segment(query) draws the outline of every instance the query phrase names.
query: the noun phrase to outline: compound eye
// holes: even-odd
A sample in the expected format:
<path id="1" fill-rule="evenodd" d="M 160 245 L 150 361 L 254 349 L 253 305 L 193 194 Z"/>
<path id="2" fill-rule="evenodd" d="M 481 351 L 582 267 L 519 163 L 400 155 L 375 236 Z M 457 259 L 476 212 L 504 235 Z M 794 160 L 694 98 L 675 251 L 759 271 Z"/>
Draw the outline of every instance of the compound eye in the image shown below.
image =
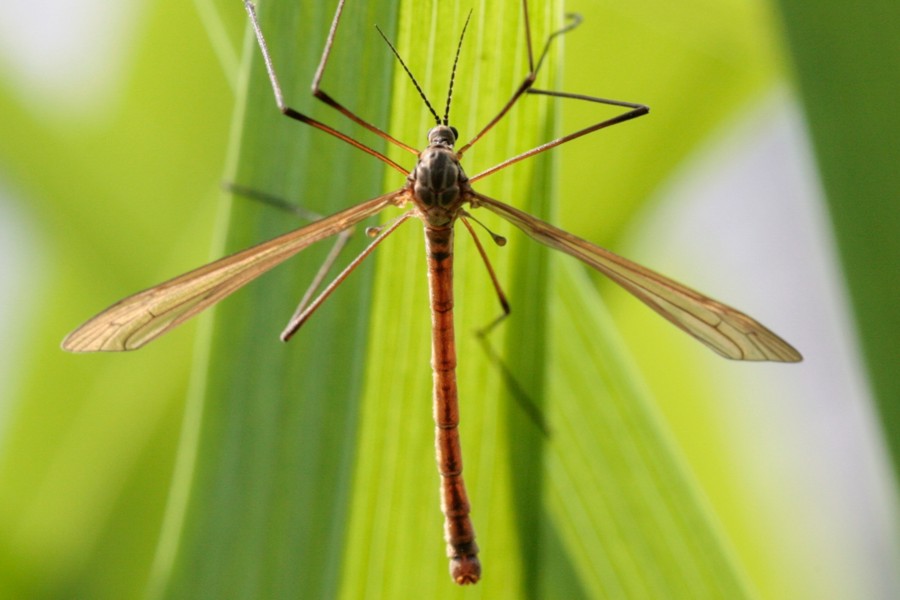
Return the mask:
<path id="1" fill-rule="evenodd" d="M 454 141 L 458 140 L 458 132 L 456 128 L 452 126 L 450 126 L 450 131 L 451 131 L 453 135 Z"/>

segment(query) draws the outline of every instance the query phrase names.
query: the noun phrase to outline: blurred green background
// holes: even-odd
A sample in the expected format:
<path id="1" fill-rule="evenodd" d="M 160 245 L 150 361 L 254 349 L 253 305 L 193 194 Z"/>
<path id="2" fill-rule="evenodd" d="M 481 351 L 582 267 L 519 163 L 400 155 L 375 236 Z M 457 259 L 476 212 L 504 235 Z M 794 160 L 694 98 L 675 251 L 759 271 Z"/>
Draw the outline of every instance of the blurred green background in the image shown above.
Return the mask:
<path id="1" fill-rule="evenodd" d="M 744 365 L 717 358 L 613 286 L 511 236 L 508 249 L 489 248 L 515 311 L 494 340 L 502 362 L 493 362 L 469 332 L 495 315 L 495 301 L 464 235 L 457 267 L 464 451 L 487 575 L 475 590 L 455 590 L 445 575 L 431 444 L 421 233 L 411 224 L 287 348 L 275 339 L 307 277 L 291 267 L 225 304 L 214 322 L 187 325 L 135 354 L 70 356 L 57 348 L 65 333 L 112 301 L 296 224 L 292 217 L 224 197 L 222 180 L 247 182 L 327 212 L 401 185 L 364 154 L 358 159 L 276 114 L 238 1 L 33 3 L 8 7 L 0 29 L 0 241 L 3 250 L 0 367 L 0 597 L 17 598 L 246 597 L 412 597 L 475 594 L 497 597 L 662 597 L 889 598 L 899 595 L 896 507 L 898 310 L 897 113 L 900 45 L 891 29 L 900 9 L 887 0 L 854 6 L 797 0 L 625 4 L 583 0 L 565 4 L 586 22 L 563 41 L 539 86 L 645 103 L 653 112 L 485 181 L 481 189 L 749 312 L 786 338 L 806 357 L 801 365 Z M 324 87 L 409 143 L 419 145 L 428 123 L 371 26 L 376 22 L 395 40 L 434 99 L 445 86 L 446 59 L 468 8 L 475 10 L 458 77 L 453 113 L 464 135 L 504 101 L 524 68 L 516 1 L 474 3 L 349 3 L 344 41 Z M 260 1 L 282 76 L 304 111 L 314 107 L 306 92 L 333 8 L 281 0 Z M 604 117 L 605 110 L 575 102 L 543 103 L 527 98 L 528 107 L 470 153 L 469 175 L 516 151 Z M 534 15 L 535 39 L 561 21 L 561 9 L 549 3 Z M 549 425 L 543 434 L 517 402 L 516 384 Z M 316 159 L 352 170 L 328 174 Z M 318 258 L 295 259 L 314 271 Z"/>

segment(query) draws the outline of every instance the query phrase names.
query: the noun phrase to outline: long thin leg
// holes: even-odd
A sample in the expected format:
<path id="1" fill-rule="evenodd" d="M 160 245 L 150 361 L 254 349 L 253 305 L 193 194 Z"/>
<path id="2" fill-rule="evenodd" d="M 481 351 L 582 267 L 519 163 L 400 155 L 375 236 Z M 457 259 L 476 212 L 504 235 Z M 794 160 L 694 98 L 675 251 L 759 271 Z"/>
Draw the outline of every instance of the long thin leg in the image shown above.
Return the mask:
<path id="1" fill-rule="evenodd" d="M 302 301 L 300 305 L 281 335 L 282 341 L 288 341 L 314 312 L 364 259 L 370 255 L 378 245 L 400 225 L 416 213 L 408 212 L 401 215 L 386 228 L 381 229 L 381 233 L 343 270 L 335 278 L 312 302 L 306 305 L 309 296 L 325 276 L 319 277 Z"/>
<path id="2" fill-rule="evenodd" d="M 229 183 L 224 186 L 229 192 L 249 198 L 275 208 L 289 212 L 300 218 L 311 222 L 319 220 L 323 217 L 298 205 L 291 203 L 278 196 L 257 190 L 238 184 Z M 341 252 L 347 245 L 356 228 L 349 228 L 339 233 L 336 237 L 331 249 L 318 270 L 295 310 L 292 319 L 296 318 L 307 306 L 313 293 L 321 286 L 322 282 L 337 260 Z"/>
<path id="3" fill-rule="evenodd" d="M 409 171 L 385 155 L 369 147 L 323 123 L 301 113 L 285 104 L 283 95 L 268 48 L 257 18 L 254 5 L 248 0 L 244 0 L 245 7 L 250 18 L 266 67 L 273 90 L 276 103 L 280 111 L 287 116 L 323 131 L 377 158 L 406 176 Z"/>
<path id="4" fill-rule="evenodd" d="M 501 314 L 495 318 L 487 325 L 477 331 L 477 335 L 484 336 L 492 330 L 510 314 L 510 306 L 505 294 L 503 291 L 492 265 L 483 246 L 474 229 L 465 216 L 461 216 L 460 219 L 469 232 L 473 240 L 487 270 L 502 310 Z"/>
<path id="5" fill-rule="evenodd" d="M 457 156 L 461 158 L 464 153 L 491 129 L 505 116 L 518 100 L 535 82 L 537 73 L 535 67 L 530 31 L 530 23 L 527 5 L 527 0 L 523 0 L 523 15 L 525 31 L 525 36 L 529 66 L 529 72 L 508 102 L 503 106 L 498 114 L 479 132 L 463 146 L 457 150 Z"/>
<path id="6" fill-rule="evenodd" d="M 339 0 L 338 4 L 322 55 L 311 86 L 314 97 L 337 110 L 351 120 L 385 140 L 415 155 L 419 154 L 417 150 L 394 138 L 384 131 L 361 118 L 335 100 L 320 88 L 320 82 L 324 74 L 327 62 L 330 55 L 343 9 L 345 0 Z"/>
<path id="7" fill-rule="evenodd" d="M 581 20 L 579 16 L 571 14 L 566 16 L 573 22 L 550 34 L 546 42 L 541 55 L 535 64 L 530 33 L 530 23 L 527 5 L 527 0 L 523 0 L 523 14 L 525 30 L 525 35 L 529 65 L 529 72 L 508 102 L 503 107 L 500 111 L 487 125 L 462 147 L 457 150 L 457 156 L 461 158 L 464 153 L 500 121 L 516 103 L 522 95 L 529 91 L 536 79 L 537 73 L 548 51 L 553 39 L 577 27 Z"/>
<path id="8" fill-rule="evenodd" d="M 601 129 L 639 117 L 648 113 L 650 109 L 645 105 L 578 94 L 546 90 L 530 89 L 527 93 L 547 96 L 588 101 L 602 104 L 629 108 L 630 110 L 626 112 L 540 145 L 504 161 L 469 178 L 469 182 L 474 182 L 491 174 L 505 168 L 510 165 L 580 137 Z"/>
<path id="9" fill-rule="evenodd" d="M 529 64 L 529 73 L 509 100 L 495 117 L 473 138 L 456 152 L 459 157 L 501 120 L 525 93 L 563 98 L 576 99 L 604 104 L 629 108 L 627 112 L 584 128 L 526 151 L 471 177 L 469 181 L 474 182 L 519 161 L 535 155 L 582 136 L 606 127 L 636 118 L 649 112 L 649 107 L 641 104 L 607 99 L 579 94 L 536 89 L 532 88 L 539 70 L 555 38 L 570 31 L 579 25 L 583 19 L 577 14 L 566 15 L 572 22 L 548 36 L 537 62 L 535 63 L 530 34 L 530 23 L 527 6 L 527 0 L 523 0 L 523 6 L 525 33 Z"/>
<path id="10" fill-rule="evenodd" d="M 494 270 L 480 241 L 468 219 L 478 220 L 466 213 L 460 218 L 469 231 L 487 269 L 502 309 L 502 313 L 485 326 L 479 329 L 475 333 L 490 362 L 498 368 L 503 379 L 506 383 L 515 401 L 543 435 L 549 436 L 549 429 L 542 414 L 500 356 L 493 348 L 489 338 L 490 332 L 510 315 L 511 309 Z M 499 238 L 503 240 L 501 245 L 505 245 L 505 238 Z"/>
<path id="11" fill-rule="evenodd" d="M 301 299 L 289 322 L 292 323 L 303 315 L 313 295 L 319 288 L 327 275 L 337 260 L 341 252 L 346 246 L 349 240 L 352 235 L 353 231 L 348 229 L 340 233 L 325 259 L 320 266 Z M 284 339 L 284 331 L 281 338 Z M 304 319 L 308 317 L 307 314 Z"/>
<path id="12" fill-rule="evenodd" d="M 313 222 L 321 219 L 323 216 L 292 203 L 279 196 L 239 184 L 231 183 L 226 183 L 222 185 L 226 191 L 261 203 L 280 210 L 288 212 L 306 221 Z"/>

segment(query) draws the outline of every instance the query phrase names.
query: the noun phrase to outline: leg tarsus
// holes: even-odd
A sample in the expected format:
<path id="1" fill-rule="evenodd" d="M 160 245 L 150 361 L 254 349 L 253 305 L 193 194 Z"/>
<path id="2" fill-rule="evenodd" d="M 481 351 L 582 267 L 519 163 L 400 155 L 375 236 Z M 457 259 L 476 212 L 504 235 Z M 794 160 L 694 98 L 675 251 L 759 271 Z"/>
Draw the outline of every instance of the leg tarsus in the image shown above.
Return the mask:
<path id="1" fill-rule="evenodd" d="M 245 7 L 250 19 L 262 55 L 278 109 L 287 116 L 321 130 L 377 158 L 405 175 L 409 174 L 407 170 L 380 152 L 369 147 L 323 123 L 316 120 L 292 108 L 285 103 L 283 92 L 277 76 L 271 56 L 257 16 L 254 4 L 248 0 L 244 0 Z M 398 142 L 372 125 L 361 119 L 332 100 L 334 107 L 354 121 L 387 140 L 409 149 L 409 147 Z M 332 31 L 329 35 L 329 40 L 332 40 L 343 2 L 342 0 L 332 26 Z M 319 67 L 323 69 L 330 49 L 329 42 L 326 42 L 325 55 Z M 320 75 L 317 72 L 316 81 Z"/>

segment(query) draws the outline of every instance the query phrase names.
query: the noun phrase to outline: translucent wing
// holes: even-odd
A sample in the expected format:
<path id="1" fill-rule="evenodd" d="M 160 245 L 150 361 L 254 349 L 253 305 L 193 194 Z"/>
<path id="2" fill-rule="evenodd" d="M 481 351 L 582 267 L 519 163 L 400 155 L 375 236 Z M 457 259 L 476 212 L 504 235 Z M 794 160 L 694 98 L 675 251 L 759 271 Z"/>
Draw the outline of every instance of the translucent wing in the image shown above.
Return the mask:
<path id="1" fill-rule="evenodd" d="M 788 362 L 802 361 L 800 353 L 778 336 L 752 318 L 674 281 L 503 203 L 474 192 L 473 207 L 483 206 L 509 221 L 535 240 L 575 257 L 596 269 L 623 287 L 661 315 L 721 355 L 731 359 Z"/>
<path id="2" fill-rule="evenodd" d="M 404 191 L 391 193 L 369 200 L 281 236 L 226 257 L 119 301 L 79 327 L 63 340 L 62 348 L 72 352 L 121 351 L 137 349 L 203 310 L 314 243 L 348 228 L 392 204 L 402 204 Z"/>

